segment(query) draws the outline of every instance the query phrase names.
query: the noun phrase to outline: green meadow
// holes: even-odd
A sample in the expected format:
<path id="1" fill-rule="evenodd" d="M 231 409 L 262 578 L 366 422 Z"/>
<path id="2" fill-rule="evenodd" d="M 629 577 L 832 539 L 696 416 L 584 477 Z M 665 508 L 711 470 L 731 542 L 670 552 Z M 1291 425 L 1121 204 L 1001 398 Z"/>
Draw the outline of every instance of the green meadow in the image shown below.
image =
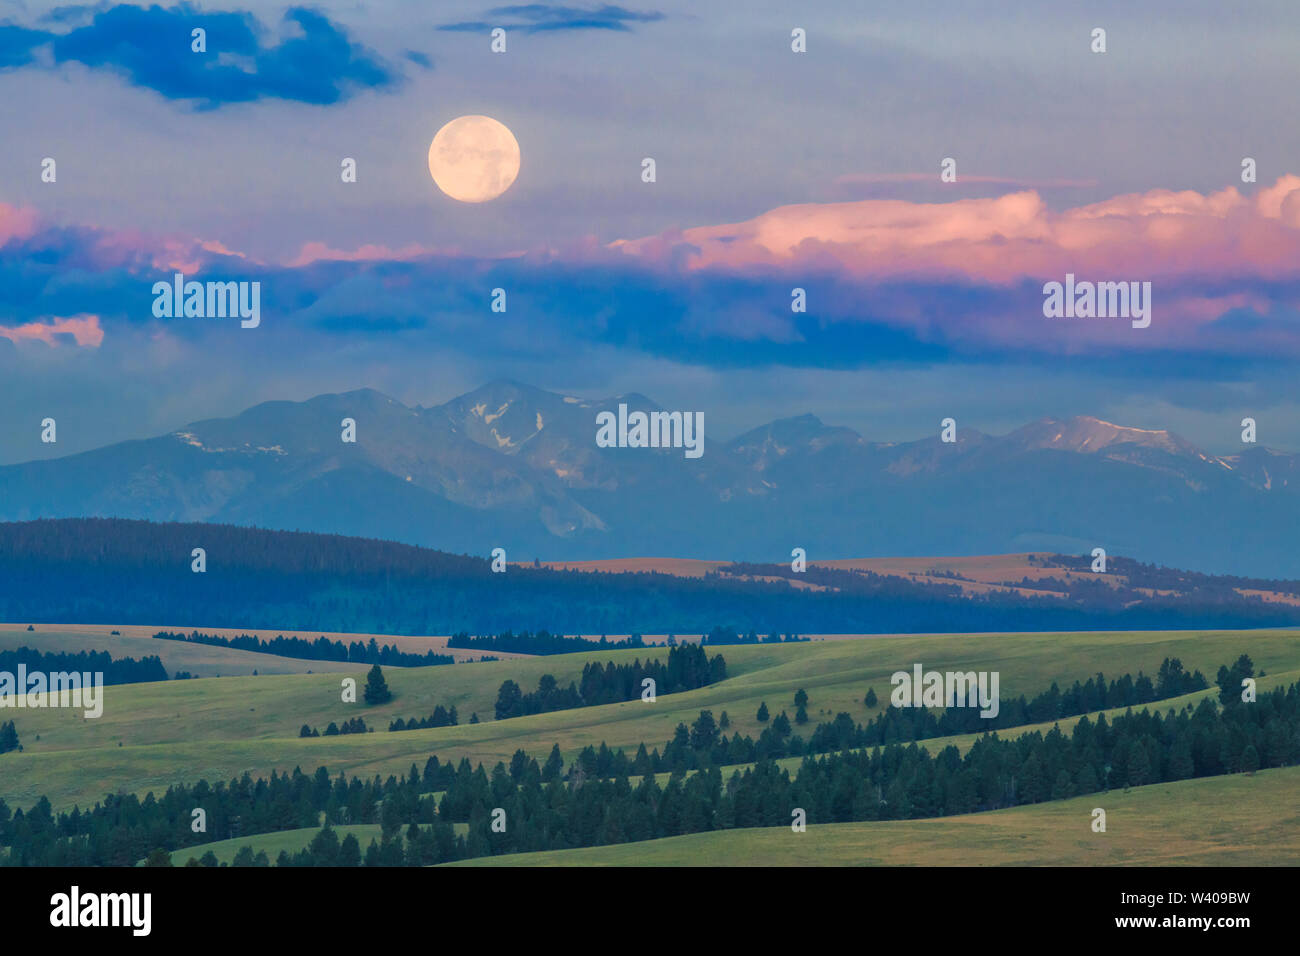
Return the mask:
<path id="1" fill-rule="evenodd" d="M 301 828 L 247 836 L 208 843 L 176 850 L 171 855 L 172 865 L 184 866 L 190 858 L 199 859 L 209 851 L 213 852 L 219 863 L 230 864 L 239 850 L 248 845 L 254 854 L 264 850 L 273 864 L 281 851 L 293 854 L 306 848 L 320 831 L 320 828 Z M 372 840 L 380 840 L 382 827 L 378 824 L 340 825 L 333 828 L 341 843 L 349 834 L 356 837 L 363 853 Z"/>
<path id="2" fill-rule="evenodd" d="M 1300 859 L 1300 766 L 1258 772 L 1159 784 L 977 814 L 917 820 L 811 825 L 800 834 L 788 827 L 715 831 L 629 844 L 480 858 L 446 865 L 503 866 L 1008 866 L 1296 866 Z M 1093 809 L 1106 812 L 1106 832 L 1092 832 Z"/>
<path id="3" fill-rule="evenodd" d="M 867 688 L 875 688 L 879 709 L 889 704 L 889 675 L 920 661 L 926 669 L 999 671 L 1003 698 L 1039 693 L 1055 681 L 1064 686 L 1102 671 L 1108 679 L 1139 670 L 1153 676 L 1164 657 L 1177 657 L 1212 681 L 1218 667 L 1247 652 L 1260 670 L 1278 679 L 1300 668 L 1300 631 L 1263 631 L 920 635 L 713 648 L 727 659 L 729 678 L 711 687 L 661 697 L 494 722 L 493 707 L 501 681 L 513 679 L 530 692 L 544 672 L 564 683 L 579 680 L 584 663 L 666 656 L 666 647 L 384 670 L 395 699 L 381 707 L 341 702 L 341 674 L 265 674 L 106 687 L 103 717 L 93 721 L 72 710 L 7 710 L 1 716 L 14 719 L 25 750 L 0 756 L 0 793 L 11 806 L 28 806 L 44 793 L 58 809 L 91 805 L 109 792 L 161 792 L 173 783 L 221 780 L 327 766 L 331 772 L 364 775 L 404 773 L 431 755 L 493 766 L 522 748 L 541 762 L 556 743 L 567 761 L 588 745 L 663 747 L 679 722 L 690 723 L 703 708 L 729 715 L 732 731 L 758 735 L 757 708 L 765 701 L 774 716 L 784 709 L 794 718 L 793 696 L 802 687 L 809 695 L 807 735 L 815 724 L 845 710 L 860 722 L 874 715 L 862 704 Z M 461 726 L 388 733 L 390 719 L 428 716 L 437 704 L 457 706 Z M 360 715 L 375 731 L 368 734 L 299 739 L 304 722 L 319 729 Z M 948 740 L 925 743 L 936 751 Z M 482 723 L 466 723 L 475 712 Z"/>
<path id="4" fill-rule="evenodd" d="M 77 627 L 43 624 L 28 632 L 24 625 L 0 624 L 0 650 L 12 650 L 24 646 L 37 648 L 45 652 L 76 653 L 83 651 L 108 651 L 114 658 L 158 656 L 170 676 L 183 671 L 201 677 L 223 677 L 258 674 L 264 675 L 335 672 L 348 673 L 365 672 L 367 665 L 343 662 L 304 660 L 211 645 L 156 639 L 139 633 L 145 628 L 127 628 L 125 633 L 113 634 L 113 627 L 92 625 Z"/>
<path id="5" fill-rule="evenodd" d="M 319 828 L 298 828 L 211 842 L 174 851 L 171 855 L 173 866 L 184 866 L 191 857 L 198 859 L 211 850 L 220 863 L 230 864 L 240 849 L 246 846 L 255 854 L 264 850 L 273 865 L 281 850 L 292 855 L 306 848 L 317 834 L 321 832 Z M 356 825 L 338 825 L 333 828 L 340 842 L 353 834 L 357 839 L 363 854 L 372 841 L 379 842 L 382 838 L 382 827 L 377 823 Z M 469 831 L 469 823 L 452 823 L 453 829 L 461 836 Z M 396 834 L 399 839 L 404 839 L 405 827 Z"/>

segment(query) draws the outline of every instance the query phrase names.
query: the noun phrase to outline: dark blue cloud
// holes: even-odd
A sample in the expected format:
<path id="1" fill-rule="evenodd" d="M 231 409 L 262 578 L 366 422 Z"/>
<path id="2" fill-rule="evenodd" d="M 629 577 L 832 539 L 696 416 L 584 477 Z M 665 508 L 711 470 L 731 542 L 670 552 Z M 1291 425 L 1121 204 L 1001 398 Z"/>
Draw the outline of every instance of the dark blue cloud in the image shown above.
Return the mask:
<path id="1" fill-rule="evenodd" d="M 612 4 L 590 9 L 548 4 L 526 4 L 495 7 L 486 12 L 493 20 L 466 21 L 439 26 L 440 30 L 458 32 L 479 32 L 498 27 L 530 33 L 588 30 L 604 30 L 629 32 L 633 24 L 655 22 L 665 19 L 665 14 L 655 11 L 634 11 Z"/>
<path id="2" fill-rule="evenodd" d="M 346 33 L 321 12 L 299 7 L 289 9 L 283 20 L 297 33 L 281 42 L 263 45 L 266 29 L 252 13 L 236 11 L 202 11 L 185 4 L 168 9 L 157 6 L 143 8 L 123 4 L 95 9 L 89 22 L 61 35 L 9 26 L 0 27 L 0 67 L 29 65 L 35 48 L 50 42 L 55 64 L 74 62 L 119 73 L 134 85 L 156 91 L 167 99 L 191 101 L 203 108 L 274 98 L 320 105 L 336 104 L 359 89 L 390 87 L 398 83 L 401 77 L 374 53 L 351 41 Z M 59 22 L 84 18 L 90 7 L 62 7 L 52 17 Z M 192 31 L 198 27 L 206 31 L 206 52 L 192 51 Z"/>

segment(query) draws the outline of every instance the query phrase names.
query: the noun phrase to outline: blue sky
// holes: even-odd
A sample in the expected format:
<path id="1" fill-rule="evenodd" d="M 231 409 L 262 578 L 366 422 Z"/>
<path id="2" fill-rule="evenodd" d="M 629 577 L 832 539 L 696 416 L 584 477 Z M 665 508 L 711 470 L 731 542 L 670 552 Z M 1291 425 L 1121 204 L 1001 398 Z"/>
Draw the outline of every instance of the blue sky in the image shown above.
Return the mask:
<path id="1" fill-rule="evenodd" d="M 1091 414 L 1139 427 L 1173 428 L 1214 451 L 1232 451 L 1243 414 L 1259 418 L 1262 443 L 1300 449 L 1295 374 L 1298 271 L 1211 244 L 1218 201 L 1170 212 L 1164 194 L 1240 192 L 1224 222 L 1270 248 L 1290 249 L 1292 221 L 1285 188 L 1272 211 L 1256 195 L 1300 168 L 1295 50 L 1300 47 L 1300 6 L 1257 2 L 1227 13 L 1221 3 L 890 3 L 746 4 L 743 11 L 692 3 L 523 5 L 394 2 L 313 5 L 61 6 L 0 0 L 0 194 L 13 235 L 0 249 L 0 329 L 94 314 L 103 339 L 93 346 L 0 333 L 0 463 L 65 453 L 238 411 L 258 401 L 369 386 L 427 405 L 502 376 L 590 396 L 638 390 L 674 407 L 705 410 L 719 435 L 806 410 L 884 441 L 931 435 L 943 416 L 995 433 L 1044 416 Z M 1145 339 L 1044 328 L 1038 288 L 1073 260 L 996 276 L 969 230 L 1019 213 L 983 204 L 942 226 L 970 247 L 971 267 L 935 245 L 901 247 L 936 205 L 1029 192 L 1041 202 L 1028 217 L 1067 239 L 1124 195 L 1144 196 L 1124 222 L 1160 221 L 1151 243 L 1199 215 L 1193 238 L 1170 241 L 1167 255 L 1091 246 L 1080 267 L 1133 262 L 1137 271 L 1098 279 L 1155 279 L 1159 298 L 1182 310 Z M 891 214 L 896 202 L 903 218 L 856 259 L 796 255 L 791 263 L 684 263 L 715 236 L 680 232 L 756 221 L 782 207 L 809 204 L 830 228 L 842 211 L 871 221 Z M 518 182 L 495 202 L 465 206 L 439 193 L 424 162 L 430 138 L 445 121 L 477 112 L 509 125 L 524 154 Z M 175 255 L 182 249 L 205 276 L 263 281 L 266 320 L 260 329 L 151 317 L 149 289 Z M 308 244 L 347 255 L 366 247 L 385 250 L 366 262 L 306 261 Z M 671 253 L 628 255 L 609 243 L 650 237 Z M 44 416 L 60 418 L 60 446 L 32 444 Z M 506 317 L 488 312 L 488 291 L 500 284 L 513 296 Z M 209 29 L 207 60 L 188 51 L 190 23 Z M 809 314 L 789 313 L 789 288 L 810 288 Z M 486 24 L 508 29 L 508 53 L 491 54 Z M 957 158 L 959 182 L 939 183 L 939 160 Z M 358 183 L 340 183 L 339 161 L 357 158 Z M 1243 156 L 1258 160 L 1258 184 L 1240 182 Z M 1107 29 L 1107 53 L 1088 51 L 1094 26 Z M 794 26 L 808 31 L 807 54 L 789 51 Z M 657 183 L 639 181 L 644 156 L 656 157 Z M 57 183 L 40 181 L 45 156 L 57 158 Z M 882 275 L 871 263 L 903 256 Z"/>

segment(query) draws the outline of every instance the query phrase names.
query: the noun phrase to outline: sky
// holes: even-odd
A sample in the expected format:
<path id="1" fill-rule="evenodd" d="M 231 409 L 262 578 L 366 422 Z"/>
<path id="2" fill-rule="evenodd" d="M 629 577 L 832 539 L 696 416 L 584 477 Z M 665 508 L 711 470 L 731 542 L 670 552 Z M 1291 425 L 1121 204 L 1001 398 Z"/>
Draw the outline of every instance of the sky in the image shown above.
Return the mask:
<path id="1" fill-rule="evenodd" d="M 591 398 L 638 391 L 671 408 L 703 411 L 719 439 L 777 418 L 810 412 L 876 440 L 910 440 L 935 434 L 943 417 L 994 434 L 1043 418 L 1085 414 L 1136 427 L 1172 429 L 1215 454 L 1240 450 L 1241 418 L 1256 418 L 1261 444 L 1300 451 L 1300 124 L 1296 124 L 1300 4 L 1263 2 L 1069 3 L 902 2 L 561 4 L 418 3 L 66 5 L 0 0 L 0 464 L 66 454 L 237 413 L 261 401 L 373 387 L 409 404 L 437 404 L 500 377 Z M 523 153 L 518 179 L 500 199 L 467 205 L 440 193 L 427 168 L 428 144 L 442 124 L 465 114 L 487 114 L 511 128 Z M 152 286 L 179 271 L 189 279 L 260 282 L 262 323 L 154 316 Z M 1078 281 L 1150 283 L 1151 322 L 1044 316 L 1045 283 Z M 39 442 L 44 417 L 59 421 L 58 445 Z M 356 159 L 356 183 L 340 179 L 343 158 Z M 492 28 L 506 30 L 506 52 L 491 51 Z M 506 289 L 506 312 L 491 311 L 492 289 Z M 205 52 L 190 49 L 194 27 L 207 30 Z M 944 159 L 955 159 L 956 182 L 940 181 Z M 791 50 L 793 29 L 805 30 L 806 53 Z M 1105 29 L 1106 52 L 1092 52 L 1094 28 Z M 794 288 L 804 289 L 806 312 L 791 311 Z M 655 159 L 655 182 L 642 181 L 644 158 Z M 55 181 L 42 180 L 44 159 L 55 159 Z"/>

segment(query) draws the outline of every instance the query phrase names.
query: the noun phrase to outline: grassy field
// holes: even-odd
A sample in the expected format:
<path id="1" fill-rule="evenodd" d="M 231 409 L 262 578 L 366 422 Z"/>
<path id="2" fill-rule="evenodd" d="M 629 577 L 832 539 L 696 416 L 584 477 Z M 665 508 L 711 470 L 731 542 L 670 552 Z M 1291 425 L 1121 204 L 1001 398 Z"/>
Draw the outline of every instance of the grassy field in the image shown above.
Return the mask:
<path id="1" fill-rule="evenodd" d="M 1094 721 L 1103 713 L 1109 722 L 1126 712 L 1129 708 L 1117 707 L 1052 721 L 1024 725 L 999 731 L 1001 737 L 1010 738 L 1035 732 L 1047 733 L 1056 725 L 1068 736 L 1076 723 L 1085 716 Z M 918 746 L 926 748 L 934 755 L 949 746 L 956 747 L 959 752 L 964 754 L 982 734 L 974 733 L 930 738 L 917 742 Z M 1217 688 L 1212 686 L 1207 690 L 1159 701 L 1146 706 L 1163 714 L 1171 710 L 1178 712 L 1189 706 L 1195 707 L 1203 698 L 1217 697 Z M 1300 670 L 1270 674 L 1257 680 L 1257 691 L 1262 694 L 1280 686 L 1285 687 L 1300 681 Z M 805 757 L 798 756 L 776 759 L 776 765 L 794 775 Z M 727 765 L 723 777 L 728 777 L 735 772 L 751 768 L 753 763 Z M 665 772 L 656 775 L 656 780 L 662 787 L 673 774 Z"/>
<path id="2" fill-rule="evenodd" d="M 259 675 L 322 673 L 365 673 L 367 665 L 328 661 L 310 661 L 235 649 L 155 639 L 151 635 L 162 628 L 117 627 L 107 625 L 36 625 L 34 631 L 26 631 L 26 625 L 0 624 L 0 650 L 10 650 L 26 646 L 49 652 L 76 653 L 82 651 L 108 651 L 114 658 L 158 656 L 170 676 L 185 670 L 199 677 L 222 677 L 252 675 L 256 670 Z M 268 639 L 274 634 L 262 634 Z"/>
<path id="3" fill-rule="evenodd" d="M 795 644 L 717 648 L 727 658 L 729 678 L 718 685 L 660 698 L 652 704 L 636 701 L 495 722 L 491 718 L 498 687 L 508 677 L 530 691 L 544 672 L 554 674 L 563 685 L 579 678 L 584 662 L 665 656 L 666 649 L 598 652 L 384 671 L 395 699 L 380 707 L 340 702 L 340 674 L 243 676 L 107 687 L 104 716 L 92 721 L 71 710 L 0 710 L 15 721 L 26 752 L 0 755 L 0 794 L 13 806 L 28 806 L 44 793 L 58 809 L 90 805 L 109 791 L 160 792 L 172 783 L 223 780 L 248 772 L 255 776 L 298 768 L 364 775 L 402 773 L 431 756 L 493 765 L 522 748 L 541 761 L 556 742 L 568 761 L 585 745 L 662 746 L 679 722 L 691 722 L 702 708 L 728 713 L 734 730 L 757 735 L 756 711 L 762 701 L 776 714 L 785 708 L 793 716 L 793 696 L 800 687 L 809 693 L 809 727 L 843 709 L 860 722 L 872 716 L 861 701 L 869 686 L 887 706 L 890 674 L 920 661 L 927 669 L 997 670 L 1003 696 L 1036 695 L 1054 680 L 1064 685 L 1102 671 L 1110 678 L 1141 669 L 1152 676 L 1165 656 L 1175 656 L 1212 679 L 1217 668 L 1245 652 L 1269 675 L 1300 670 L 1300 631 L 1086 633 L 883 637 Z M 429 715 L 436 704 L 455 705 L 464 721 L 477 711 L 481 724 L 388 734 L 389 720 Z M 303 722 L 319 727 L 360 715 L 377 730 L 372 734 L 298 739 Z"/>
<path id="4" fill-rule="evenodd" d="M 292 855 L 307 847 L 319 832 L 320 828 L 300 828 L 212 842 L 178 850 L 171 854 L 173 866 L 184 866 L 191 857 L 198 859 L 211 850 L 220 863 L 230 864 L 241 847 L 249 846 L 255 854 L 264 850 L 273 864 L 282 849 Z M 349 834 L 356 837 L 363 853 L 372 840 L 380 841 L 382 827 L 378 824 L 340 825 L 333 828 L 341 843 Z"/>
<path id="5" fill-rule="evenodd" d="M 219 863 L 231 863 L 239 850 L 245 846 L 250 847 L 255 856 L 259 851 L 265 851 L 273 865 L 282 849 L 292 855 L 306 848 L 320 831 L 320 828 L 310 827 L 241 837 L 198 845 L 173 852 L 171 858 L 174 866 L 184 866 L 190 858 L 200 858 L 209 850 L 213 852 Z M 349 834 L 357 837 L 363 855 L 372 841 L 379 842 L 382 838 L 382 827 L 378 824 L 363 824 L 359 825 L 341 825 L 333 827 L 341 843 Z M 453 823 L 452 827 L 457 834 L 464 835 L 469 831 L 469 823 Z M 397 835 L 402 839 L 406 828 L 402 826 Z"/>
<path id="6" fill-rule="evenodd" d="M 717 831 L 630 844 L 482 858 L 450 865 L 507 866 L 922 866 L 968 865 L 1145 866 L 1167 865 L 1294 866 L 1300 863 L 1300 766 L 1237 775 L 1167 783 L 985 813 L 921 820 L 813 825 L 800 834 L 787 827 Z M 1106 810 L 1106 833 L 1091 831 L 1093 808 Z"/>

